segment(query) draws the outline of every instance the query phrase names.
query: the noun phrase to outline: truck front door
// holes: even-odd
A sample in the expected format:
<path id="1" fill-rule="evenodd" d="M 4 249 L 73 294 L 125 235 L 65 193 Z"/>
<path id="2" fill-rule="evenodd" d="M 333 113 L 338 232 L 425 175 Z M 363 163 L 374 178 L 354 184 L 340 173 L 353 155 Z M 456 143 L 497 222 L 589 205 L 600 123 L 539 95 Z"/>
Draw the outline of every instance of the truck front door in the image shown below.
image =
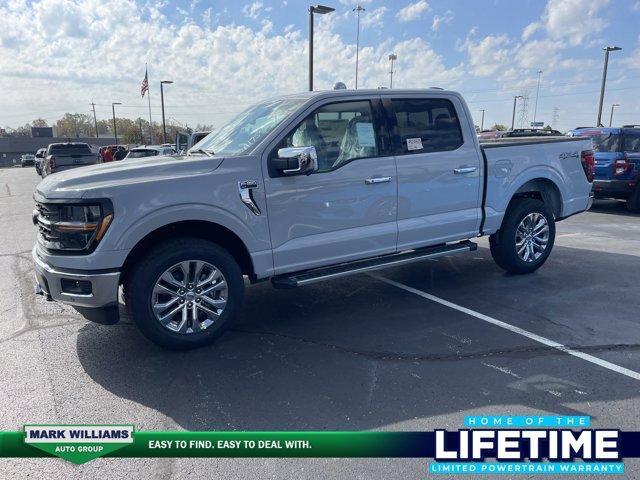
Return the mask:
<path id="1" fill-rule="evenodd" d="M 300 121 L 267 150 L 265 181 L 266 198 L 275 269 L 277 274 L 301 270 L 394 252 L 396 248 L 397 230 L 396 216 L 397 196 L 396 162 L 388 150 L 388 133 L 380 118 L 381 106 L 379 97 L 372 99 L 360 97 L 341 101 L 329 100 L 311 107 L 300 117 Z M 280 148 L 314 146 L 318 156 L 318 171 L 308 175 L 288 175 L 274 169 L 271 160 L 276 158 Z"/>
<path id="2" fill-rule="evenodd" d="M 472 120 L 467 118 L 461 101 L 455 97 L 388 95 L 383 101 L 390 123 L 398 173 L 398 250 L 437 244 L 474 237 L 478 232 L 481 204 L 481 157 L 471 128 Z"/>

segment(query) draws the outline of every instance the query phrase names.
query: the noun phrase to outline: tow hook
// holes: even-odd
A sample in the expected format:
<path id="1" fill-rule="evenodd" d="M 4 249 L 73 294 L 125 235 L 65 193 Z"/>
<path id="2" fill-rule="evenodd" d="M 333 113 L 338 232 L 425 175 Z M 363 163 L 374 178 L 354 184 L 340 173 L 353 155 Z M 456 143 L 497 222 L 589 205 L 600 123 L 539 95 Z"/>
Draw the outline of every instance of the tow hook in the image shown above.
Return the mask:
<path id="1" fill-rule="evenodd" d="M 35 290 L 35 294 L 39 295 L 44 296 L 47 301 L 53 301 L 52 297 L 42 289 L 42 287 L 37 283 L 36 282 Z"/>

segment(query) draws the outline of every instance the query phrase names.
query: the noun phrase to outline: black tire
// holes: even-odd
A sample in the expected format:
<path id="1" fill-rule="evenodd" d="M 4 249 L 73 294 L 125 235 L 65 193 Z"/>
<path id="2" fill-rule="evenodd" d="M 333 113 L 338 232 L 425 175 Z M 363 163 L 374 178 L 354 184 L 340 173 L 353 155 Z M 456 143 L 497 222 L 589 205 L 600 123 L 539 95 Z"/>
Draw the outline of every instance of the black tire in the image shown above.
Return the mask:
<path id="1" fill-rule="evenodd" d="M 640 213 L 640 184 L 636 186 L 636 187 L 631 196 L 627 199 L 626 203 L 628 211 L 634 213 Z"/>
<path id="2" fill-rule="evenodd" d="M 555 221 L 552 212 L 542 201 L 530 198 L 516 198 L 510 204 L 505 214 L 500 230 L 489 237 L 490 248 L 493 259 L 499 266 L 510 273 L 519 274 L 531 273 L 544 264 L 552 250 L 555 238 Z M 548 227 L 548 236 L 546 247 L 538 258 L 530 261 L 526 261 L 518 255 L 516 244 L 516 230 L 525 217 L 536 213 L 542 215 L 546 219 Z"/>
<path id="3" fill-rule="evenodd" d="M 163 348 L 175 350 L 184 350 L 196 348 L 213 343 L 230 325 L 241 306 L 244 293 L 244 284 L 241 269 L 232 256 L 225 250 L 212 242 L 197 238 L 184 237 L 166 241 L 150 250 L 142 259 L 138 261 L 126 278 L 124 288 L 125 301 L 134 321 L 145 337 Z M 207 262 L 214 266 L 222 273 L 227 284 L 227 302 L 221 314 L 211 326 L 198 332 L 184 334 L 175 332 L 162 325 L 152 311 L 152 300 L 153 290 L 157 280 L 166 270 L 179 263 L 187 260 L 198 260 Z"/>

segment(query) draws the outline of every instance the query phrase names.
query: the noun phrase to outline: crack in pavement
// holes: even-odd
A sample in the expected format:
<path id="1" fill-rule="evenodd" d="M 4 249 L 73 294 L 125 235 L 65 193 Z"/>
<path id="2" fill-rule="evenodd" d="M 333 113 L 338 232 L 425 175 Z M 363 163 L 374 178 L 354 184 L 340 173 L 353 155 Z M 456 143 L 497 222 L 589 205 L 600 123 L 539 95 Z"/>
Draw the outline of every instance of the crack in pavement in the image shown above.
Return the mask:
<path id="1" fill-rule="evenodd" d="M 395 361 L 451 361 L 502 356 L 513 354 L 550 354 L 559 355 L 565 350 L 575 350 L 585 352 L 618 351 L 625 350 L 640 350 L 640 344 L 612 344 L 590 345 L 566 345 L 561 349 L 544 346 L 520 347 L 457 354 L 440 354 L 406 353 L 386 351 L 359 350 L 341 345 L 304 338 L 278 332 L 233 328 L 229 328 L 230 332 L 269 336 L 295 341 L 328 349 L 376 360 Z"/>

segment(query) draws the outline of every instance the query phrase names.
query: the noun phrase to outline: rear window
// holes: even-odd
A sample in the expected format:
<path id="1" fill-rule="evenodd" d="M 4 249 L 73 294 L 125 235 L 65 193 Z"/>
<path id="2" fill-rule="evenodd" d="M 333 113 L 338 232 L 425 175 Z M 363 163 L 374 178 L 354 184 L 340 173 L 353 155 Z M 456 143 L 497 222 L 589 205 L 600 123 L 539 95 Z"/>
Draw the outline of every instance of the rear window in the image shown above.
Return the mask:
<path id="1" fill-rule="evenodd" d="M 617 152 L 621 151 L 622 141 L 622 136 L 618 134 L 603 133 L 603 134 L 588 135 L 591 138 L 594 150 L 600 152 Z"/>
<path id="2" fill-rule="evenodd" d="M 133 150 L 129 152 L 128 158 L 141 158 L 153 156 L 158 155 L 158 151 L 156 150 L 146 149 L 144 150 Z"/>
<path id="3" fill-rule="evenodd" d="M 62 144 L 60 145 L 52 145 L 50 148 L 50 154 L 67 155 L 91 155 L 91 151 L 90 147 L 86 144 Z"/>
<path id="4" fill-rule="evenodd" d="M 628 135 L 628 134 L 624 136 L 623 151 L 628 152 L 640 153 L 640 135 Z"/>
<path id="5" fill-rule="evenodd" d="M 395 132 L 402 153 L 422 153 L 455 150 L 463 144 L 462 134 L 459 121 L 452 103 L 448 100 L 442 99 L 414 99 L 398 100 L 391 100 L 396 123 Z"/>

